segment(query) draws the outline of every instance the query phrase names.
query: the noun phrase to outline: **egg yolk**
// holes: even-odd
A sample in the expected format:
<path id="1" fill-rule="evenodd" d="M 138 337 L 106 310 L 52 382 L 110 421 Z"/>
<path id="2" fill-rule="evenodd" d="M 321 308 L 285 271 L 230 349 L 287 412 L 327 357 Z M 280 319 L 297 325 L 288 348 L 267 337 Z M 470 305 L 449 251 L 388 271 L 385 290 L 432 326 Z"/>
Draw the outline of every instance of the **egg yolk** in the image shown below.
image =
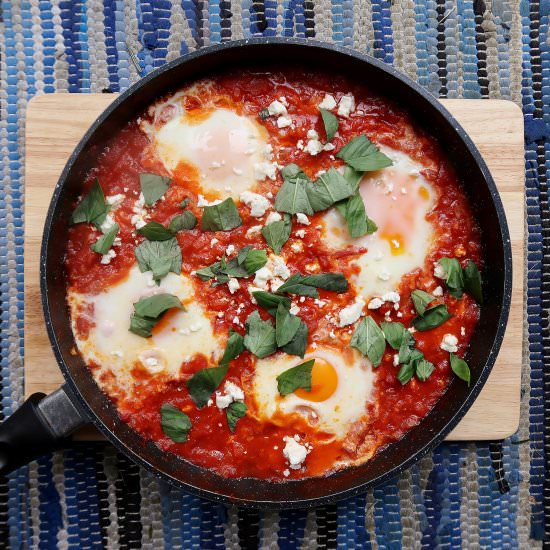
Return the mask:
<path id="1" fill-rule="evenodd" d="M 331 397 L 336 390 L 338 383 L 338 375 L 333 365 L 324 359 L 316 358 L 311 373 L 311 392 L 299 387 L 294 393 L 302 399 L 314 402 L 321 402 L 326 400 Z"/>

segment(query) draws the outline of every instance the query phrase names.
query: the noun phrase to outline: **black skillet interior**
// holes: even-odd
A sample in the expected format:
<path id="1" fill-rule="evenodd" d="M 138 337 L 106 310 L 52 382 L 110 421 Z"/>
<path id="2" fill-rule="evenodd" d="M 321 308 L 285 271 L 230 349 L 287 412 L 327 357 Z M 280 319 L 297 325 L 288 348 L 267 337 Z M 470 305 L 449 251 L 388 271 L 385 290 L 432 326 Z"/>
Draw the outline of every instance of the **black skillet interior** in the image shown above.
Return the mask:
<path id="1" fill-rule="evenodd" d="M 50 336 L 58 361 L 79 406 L 119 449 L 150 470 L 198 495 L 252 507 L 288 508 L 318 505 L 356 494 L 402 471 L 443 439 L 471 405 L 486 380 L 499 349 L 508 315 L 511 287 L 511 253 L 507 226 L 501 202 L 491 177 L 479 153 L 453 118 L 424 90 L 383 63 L 351 51 L 318 43 L 291 39 L 259 39 L 215 45 L 180 59 L 145 77 L 114 102 L 86 134 L 66 166 L 50 206 L 43 239 L 41 281 L 44 310 Z M 121 126 L 138 114 L 159 96 L 198 78 L 241 66 L 259 65 L 264 68 L 282 63 L 322 70 L 330 70 L 361 81 L 382 95 L 394 100 L 413 114 L 417 122 L 436 138 L 454 161 L 483 233 L 484 255 L 487 268 L 484 273 L 484 295 L 486 299 L 478 326 L 472 339 L 469 360 L 473 374 L 471 388 L 456 379 L 430 414 L 401 440 L 378 453 L 371 461 L 359 467 L 347 469 L 327 477 L 282 483 L 274 483 L 253 479 L 227 479 L 163 452 L 154 445 L 145 441 L 118 418 L 115 408 L 97 386 L 79 356 L 71 354 L 74 344 L 66 306 L 63 261 L 67 232 L 67 221 L 85 175 L 94 164 L 103 146 Z"/>

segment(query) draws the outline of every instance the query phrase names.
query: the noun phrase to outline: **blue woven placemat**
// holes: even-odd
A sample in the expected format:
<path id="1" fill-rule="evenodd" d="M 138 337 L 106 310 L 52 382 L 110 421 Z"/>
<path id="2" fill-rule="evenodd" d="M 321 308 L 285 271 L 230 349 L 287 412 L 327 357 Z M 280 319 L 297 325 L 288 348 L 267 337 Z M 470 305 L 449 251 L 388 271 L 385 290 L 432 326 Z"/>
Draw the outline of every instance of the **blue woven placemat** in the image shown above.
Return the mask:
<path id="1" fill-rule="evenodd" d="M 173 1 L 100 0 L 78 1 L 13 0 L 1 2 L 0 41 L 0 229 L 1 415 L 9 415 L 21 401 L 23 372 L 23 197 L 24 119 L 27 102 L 36 93 L 120 91 L 154 68 L 189 51 L 215 42 L 257 35 L 314 38 L 356 48 L 396 66 L 438 96 L 511 99 L 523 107 L 526 129 L 527 295 L 521 424 L 518 434 L 500 444 L 444 444 L 403 475 L 364 496 L 315 510 L 260 513 L 212 504 L 156 481 L 107 444 L 87 444 L 47 457 L 0 480 L 0 546 L 51 548 L 279 548 L 538 548 L 550 535 L 544 516 L 545 443 L 544 420 L 550 420 L 546 404 L 550 391 L 550 375 L 542 370 L 550 345 L 547 327 L 550 304 L 550 274 L 542 248 L 550 246 L 550 219 L 548 209 L 548 128 L 550 101 L 549 1 L 481 0 L 357 0 Z"/>

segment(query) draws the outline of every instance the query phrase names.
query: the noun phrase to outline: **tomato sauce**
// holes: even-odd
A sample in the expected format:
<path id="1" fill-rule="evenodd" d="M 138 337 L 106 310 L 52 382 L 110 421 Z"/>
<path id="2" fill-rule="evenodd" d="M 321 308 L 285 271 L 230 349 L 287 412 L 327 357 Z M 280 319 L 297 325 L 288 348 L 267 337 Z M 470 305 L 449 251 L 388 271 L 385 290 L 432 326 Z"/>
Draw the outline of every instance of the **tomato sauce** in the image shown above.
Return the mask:
<path id="1" fill-rule="evenodd" d="M 478 319 L 479 307 L 469 295 L 457 300 L 446 292 L 436 303 L 445 303 L 453 318 L 433 330 L 415 333 L 416 346 L 435 367 L 435 372 L 423 383 L 415 378 L 402 386 L 392 359 L 395 353 L 388 345 L 381 365 L 377 367 L 373 401 L 366 405 L 366 416 L 351 427 L 344 441 L 332 441 L 330 435 L 313 431 L 302 416 L 293 413 L 283 426 L 259 420 L 251 413 L 240 419 L 234 434 L 228 430 L 225 411 L 211 405 L 198 410 L 184 384 L 197 371 L 210 365 L 206 357 L 200 354 L 183 364 L 178 378 L 149 374 L 145 369 L 133 368 L 134 387 L 131 394 L 116 389 L 116 377 L 105 373 L 99 383 L 117 405 L 122 418 L 147 439 L 155 441 L 159 447 L 228 477 L 250 476 L 283 481 L 288 466 L 282 452 L 283 436 L 298 434 L 313 444 L 304 469 L 291 471 L 291 478 L 323 475 L 340 466 L 367 460 L 376 450 L 396 440 L 421 421 L 447 389 L 452 377 L 448 353 L 439 347 L 445 333 L 460 334 L 458 356 L 464 355 Z M 225 107 L 255 119 L 266 128 L 280 166 L 295 162 L 313 179 L 318 171 L 340 166 L 344 163 L 327 152 L 313 157 L 295 146 L 311 127 L 324 139 L 325 134 L 318 107 L 326 92 L 337 97 L 352 92 L 360 116 L 339 117 L 339 131 L 332 141 L 336 152 L 356 135 L 365 134 L 376 143 L 402 151 L 426 167 L 421 173 L 437 192 L 436 204 L 427 217 L 437 235 L 423 266 L 403 277 L 399 288 L 402 318 L 396 319 L 408 327 L 416 314 L 409 294 L 415 289 L 432 289 L 443 282 L 433 279 L 433 264 L 443 256 L 457 257 L 464 265 L 468 259 L 482 265 L 480 234 L 465 196 L 448 159 L 432 137 L 417 126 L 406 112 L 358 83 L 316 73 L 288 71 L 269 73 L 240 72 L 223 75 L 213 80 L 207 91 L 213 108 Z M 82 293 L 96 293 L 124 279 L 135 260 L 134 247 L 144 239 L 135 233 L 132 208 L 140 193 L 139 173 L 166 174 L 166 169 L 154 155 L 137 117 L 112 138 L 83 185 L 83 195 L 97 177 L 106 196 L 121 194 L 125 197 L 117 211 L 121 243 L 113 260 L 105 266 L 89 247 L 101 235 L 90 223 L 70 226 L 65 262 L 68 286 Z M 197 207 L 199 175 L 195 167 L 181 162 L 164 197 L 151 210 L 151 218 L 165 225 L 182 210 L 179 205 L 185 197 L 200 222 L 194 230 L 177 233 L 183 259 L 182 272 L 187 275 L 217 261 L 231 243 L 238 249 L 249 244 L 270 251 L 261 234 L 249 233 L 250 228 L 262 223 L 239 207 L 243 225 L 229 232 L 203 232 L 200 228 L 201 208 Z M 292 234 L 285 248 L 287 264 L 292 272 L 342 272 L 349 281 L 358 268 L 350 262 L 365 252 L 365 248 L 351 247 L 336 252 L 326 246 L 321 231 L 311 229 L 321 223 L 321 213 L 313 215 L 303 240 Z M 232 323 L 234 318 L 246 319 L 256 309 L 265 320 L 270 316 L 252 302 L 245 283 L 232 295 L 226 285 L 215 286 L 191 276 L 197 297 L 209 315 L 215 334 L 226 335 L 230 328 L 244 334 L 244 326 Z M 168 402 L 188 414 L 193 425 L 186 443 L 175 443 L 162 432 L 159 407 Z M 227 379 L 244 388 L 250 387 L 254 374 L 255 357 L 246 351 L 230 364 Z M 313 335 L 329 330 L 324 310 L 309 299 L 300 304 L 300 316 L 308 326 L 311 344 Z M 286 97 L 295 127 L 279 131 L 274 117 L 261 120 L 257 114 L 280 96 Z M 320 298 L 341 309 L 355 301 L 356 294 L 353 289 L 343 295 L 320 290 Z M 276 194 L 283 181 L 279 173 L 276 180 L 259 181 L 254 192 Z M 333 328 L 339 346 L 348 346 L 351 338 L 349 327 Z M 76 330 L 86 335 L 90 327 L 90 311 L 76 318 Z M 201 100 L 192 94 L 181 99 L 185 110 L 201 108 Z M 386 303 L 380 309 L 367 311 L 379 324 L 394 304 Z M 292 243 L 301 243 L 300 252 L 293 252 Z M 169 108 L 159 116 L 170 119 Z"/>

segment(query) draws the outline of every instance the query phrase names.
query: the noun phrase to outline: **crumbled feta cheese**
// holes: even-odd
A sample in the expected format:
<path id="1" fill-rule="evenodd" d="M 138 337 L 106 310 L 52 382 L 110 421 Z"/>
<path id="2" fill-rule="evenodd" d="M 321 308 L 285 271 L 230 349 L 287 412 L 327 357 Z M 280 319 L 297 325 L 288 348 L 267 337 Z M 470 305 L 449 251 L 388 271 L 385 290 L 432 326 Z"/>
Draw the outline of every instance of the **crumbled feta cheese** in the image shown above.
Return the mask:
<path id="1" fill-rule="evenodd" d="M 272 211 L 274 212 L 270 212 L 265 221 L 266 225 L 282 220 L 282 216 L 278 212 Z"/>
<path id="2" fill-rule="evenodd" d="M 458 350 L 457 343 L 458 345 L 458 339 L 454 335 L 450 334 L 445 334 L 441 343 L 440 348 L 451 353 L 456 353 Z"/>
<path id="3" fill-rule="evenodd" d="M 304 149 L 304 144 L 302 139 L 298 140 L 296 144 L 296 148 L 303 151 Z"/>
<path id="4" fill-rule="evenodd" d="M 283 450 L 283 455 L 287 460 L 291 469 L 299 469 L 302 465 L 306 458 L 309 451 L 307 447 L 297 442 L 295 438 L 286 436 L 282 438 L 285 443 L 285 446 Z"/>
<path id="5" fill-rule="evenodd" d="M 355 323 L 360 317 L 362 312 L 365 305 L 365 301 L 359 296 L 354 303 L 346 307 L 339 312 L 339 322 L 338 326 L 343 327 Z"/>
<path id="6" fill-rule="evenodd" d="M 399 354 L 394 354 L 393 357 L 393 364 L 396 368 L 399 364 Z"/>
<path id="7" fill-rule="evenodd" d="M 227 257 L 235 252 L 235 246 L 232 244 L 231 244 L 227 246 L 226 251 L 225 250 Z"/>
<path id="8" fill-rule="evenodd" d="M 312 156 L 316 156 L 317 155 L 322 151 L 323 151 L 323 145 L 319 140 L 315 139 L 310 139 L 307 143 L 304 149 L 304 150 Z"/>
<path id="9" fill-rule="evenodd" d="M 267 162 L 254 163 L 254 169 L 254 175 L 255 179 L 261 181 L 267 178 L 274 180 L 276 179 L 277 171 L 277 167 L 275 163 Z"/>
<path id="10" fill-rule="evenodd" d="M 230 278 L 228 282 L 228 288 L 231 294 L 234 294 L 240 287 L 240 285 L 237 279 L 235 278 Z"/>
<path id="11" fill-rule="evenodd" d="M 250 212 L 251 216 L 256 217 L 262 217 L 265 213 L 267 209 L 271 206 L 270 202 L 263 196 L 249 191 L 246 191 L 240 194 L 240 199 L 244 204 L 250 208 Z"/>
<path id="12" fill-rule="evenodd" d="M 210 245 L 211 247 L 218 243 L 220 241 L 216 238 L 212 238 L 210 242 Z"/>
<path id="13" fill-rule="evenodd" d="M 272 292 L 276 292 L 284 283 L 284 281 L 280 278 L 278 277 L 274 277 L 270 282 L 270 288 Z"/>
<path id="14" fill-rule="evenodd" d="M 394 291 L 392 291 L 384 294 L 381 298 L 384 302 L 391 302 L 397 305 L 400 301 L 400 294 Z"/>
<path id="15" fill-rule="evenodd" d="M 292 315 L 296 315 L 299 313 L 300 309 L 298 306 L 293 304 L 290 308 L 289 311 Z"/>
<path id="16" fill-rule="evenodd" d="M 263 155 L 266 160 L 271 160 L 273 155 L 273 146 L 270 144 L 266 144 L 263 149 Z"/>
<path id="17" fill-rule="evenodd" d="M 214 403 L 213 399 L 209 399 L 207 402 L 207 406 L 212 406 Z"/>
<path id="18" fill-rule="evenodd" d="M 329 336 L 331 339 L 335 339 L 336 337 L 336 336 L 333 330 L 331 330 L 329 334 Z"/>
<path id="19" fill-rule="evenodd" d="M 297 213 L 296 215 L 296 219 L 299 224 L 306 225 L 310 225 L 310 221 L 307 215 L 303 213 Z"/>
<path id="20" fill-rule="evenodd" d="M 250 295 L 251 302 L 254 304 L 256 304 L 257 303 L 254 297 L 253 296 L 253 292 L 261 291 L 264 289 L 254 286 L 250 285 L 249 287 L 248 285 L 248 291 Z"/>
<path id="21" fill-rule="evenodd" d="M 460 327 L 460 332 L 462 337 L 463 337 L 467 334 L 466 333 L 465 327 L 461 326 L 463 327 Z"/>
<path id="22" fill-rule="evenodd" d="M 277 124 L 278 128 L 284 128 L 292 125 L 292 120 L 290 117 L 286 116 L 280 116 L 277 120 Z"/>
<path id="23" fill-rule="evenodd" d="M 217 169 L 222 167 L 222 165 L 221 163 L 217 161 L 213 161 L 210 166 L 210 169 Z"/>
<path id="24" fill-rule="evenodd" d="M 265 290 L 267 287 L 267 283 L 273 278 L 273 274 L 271 270 L 265 266 L 257 271 L 255 275 L 254 281 L 254 285 L 255 285 Z"/>
<path id="25" fill-rule="evenodd" d="M 211 202 L 207 201 L 204 196 L 199 194 L 197 205 L 198 207 L 213 206 L 221 203 L 223 201 L 219 199 L 218 199 Z"/>
<path id="26" fill-rule="evenodd" d="M 100 263 L 105 265 L 110 263 L 113 258 L 116 257 L 116 252 L 112 249 L 110 249 L 106 254 L 102 255 L 102 257 L 100 261 Z"/>
<path id="27" fill-rule="evenodd" d="M 131 217 L 131 221 L 132 225 L 134 225 L 136 229 L 140 229 L 146 225 L 146 222 L 141 215 L 135 214 Z"/>
<path id="28" fill-rule="evenodd" d="M 313 129 L 309 129 L 307 133 L 307 138 L 311 140 L 317 140 L 319 137 L 318 133 Z"/>
<path id="29" fill-rule="evenodd" d="M 281 102 L 277 100 L 274 100 L 267 108 L 268 111 L 271 116 L 275 116 L 286 115 L 287 113 L 287 109 L 285 105 Z"/>
<path id="30" fill-rule="evenodd" d="M 335 145 L 332 143 L 327 143 L 323 145 L 323 150 L 326 151 L 331 151 L 335 149 Z"/>
<path id="31" fill-rule="evenodd" d="M 285 96 L 281 96 L 279 99 L 280 102 L 284 105 L 286 106 L 284 107 L 288 107 L 288 102 Z"/>
<path id="32" fill-rule="evenodd" d="M 346 118 L 349 117 L 350 113 L 355 110 L 355 100 L 354 96 L 350 93 L 343 96 L 340 100 L 337 113 L 341 116 Z"/>
<path id="33" fill-rule="evenodd" d="M 125 194 L 117 194 L 115 195 L 107 196 L 106 199 L 107 205 L 108 203 L 111 207 L 111 211 L 118 207 L 122 203 L 125 198 Z"/>
<path id="34" fill-rule="evenodd" d="M 318 106 L 320 108 L 324 109 L 331 110 L 335 108 L 337 104 L 335 98 L 331 95 L 326 93 L 322 101 Z"/>
<path id="35" fill-rule="evenodd" d="M 240 401 L 240 402 L 244 401 L 244 393 L 242 389 L 235 384 L 227 380 L 224 386 L 224 393 L 216 392 L 216 406 L 220 409 L 224 409 L 228 407 L 231 403 Z"/>
<path id="36" fill-rule="evenodd" d="M 368 309 L 369 309 L 373 310 L 378 309 L 384 304 L 383 300 L 377 297 L 376 297 L 369 301 L 368 305 Z"/>
<path id="37" fill-rule="evenodd" d="M 377 275 L 377 276 L 380 280 L 384 281 L 388 281 L 390 277 L 390 274 L 385 270 L 384 270 Z"/>
<path id="38" fill-rule="evenodd" d="M 440 279 L 446 279 L 447 277 L 447 273 L 445 269 L 441 264 L 435 262 L 434 267 L 434 276 Z"/>
<path id="39" fill-rule="evenodd" d="M 289 477 L 290 475 L 290 471 L 289 469 L 285 469 L 283 472 L 283 474 L 285 477 Z"/>
<path id="40" fill-rule="evenodd" d="M 443 296 L 443 289 L 441 286 L 437 286 L 432 293 L 434 297 L 435 296 L 438 297 Z"/>
<path id="41" fill-rule="evenodd" d="M 100 227 L 101 231 L 104 233 L 108 231 L 115 223 L 115 221 L 112 215 L 111 214 L 107 214 L 104 221 L 103 222 Z"/>
<path id="42" fill-rule="evenodd" d="M 253 226 L 248 229 L 246 235 L 247 237 L 251 237 L 261 232 L 262 226 L 260 225 L 255 225 L 257 226 Z"/>
<path id="43" fill-rule="evenodd" d="M 151 374 L 155 374 L 161 372 L 164 368 L 164 361 L 158 350 L 146 350 L 139 354 L 138 358 L 141 363 Z"/>
<path id="44" fill-rule="evenodd" d="M 295 242 L 290 245 L 291 250 L 296 253 L 303 251 L 303 243 L 299 242 Z"/>
<path id="45" fill-rule="evenodd" d="M 284 280 L 288 279 L 290 276 L 290 272 L 283 258 L 279 256 L 273 255 L 270 258 L 270 264 L 273 274 L 280 277 Z"/>
<path id="46" fill-rule="evenodd" d="M 296 236 L 300 238 L 304 238 L 305 236 L 305 230 L 303 229 L 299 230 L 297 230 L 295 234 L 296 234 Z"/>
<path id="47" fill-rule="evenodd" d="M 306 302 L 305 301 L 305 297 L 303 296 L 302 296 L 299 298 L 299 302 L 302 303 Z"/>

